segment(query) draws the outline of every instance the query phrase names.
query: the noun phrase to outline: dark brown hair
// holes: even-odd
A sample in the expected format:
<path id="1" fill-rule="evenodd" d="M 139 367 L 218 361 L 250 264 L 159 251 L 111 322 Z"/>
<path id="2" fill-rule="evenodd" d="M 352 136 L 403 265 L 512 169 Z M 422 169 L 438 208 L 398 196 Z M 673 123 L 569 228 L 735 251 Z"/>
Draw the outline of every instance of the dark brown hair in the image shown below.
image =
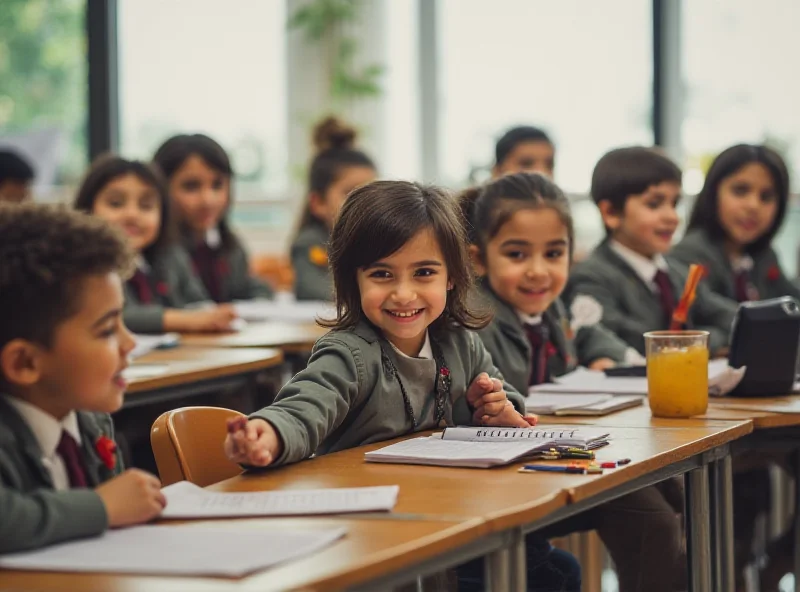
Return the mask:
<path id="1" fill-rule="evenodd" d="M 233 249 L 239 243 L 228 222 L 228 215 L 233 202 L 233 189 L 232 182 L 234 171 L 227 153 L 221 145 L 210 137 L 203 134 L 181 134 L 172 137 L 165 141 L 157 150 L 153 157 L 153 161 L 163 173 L 168 182 L 192 155 L 196 155 L 209 167 L 228 179 L 228 201 L 227 206 L 218 224 L 223 251 Z M 184 237 L 192 237 L 192 232 L 179 217 L 178 225 Z"/>
<path id="2" fill-rule="evenodd" d="M 310 194 L 315 193 L 324 200 L 329 187 L 337 181 L 344 170 L 351 167 L 364 167 L 376 170 L 375 163 L 363 152 L 354 148 L 357 135 L 357 130 L 334 116 L 329 116 L 317 124 L 314 129 L 312 135 L 316 153 L 310 165 L 308 183 L 308 194 L 303 212 L 298 227 L 298 231 L 314 223 L 323 224 L 310 212 Z"/>
<path id="3" fill-rule="evenodd" d="M 545 131 L 537 127 L 531 126 L 518 126 L 512 128 L 505 132 L 501 138 L 497 140 L 495 147 L 495 166 L 500 167 L 517 146 L 524 143 L 537 142 L 548 144 L 555 149 L 555 147 L 551 139 Z"/>
<path id="4" fill-rule="evenodd" d="M 631 196 L 643 193 L 650 187 L 665 182 L 672 182 L 682 185 L 682 173 L 679 167 L 659 149 L 640 146 L 633 146 L 614 149 L 602 156 L 594 168 L 591 183 L 591 195 L 596 204 L 605 201 L 609 202 L 615 212 L 622 213 L 627 201 Z"/>
<path id="5" fill-rule="evenodd" d="M 78 310 L 82 281 L 89 276 L 117 272 L 125 278 L 131 272 L 133 256 L 122 234 L 101 219 L 61 207 L 30 203 L 26 204 L 0 204 L 0 326 L 0 351 L 13 339 L 24 339 L 50 347 L 55 329 Z"/>
<path id="6" fill-rule="evenodd" d="M 87 174 L 84 178 L 79 188 L 74 201 L 74 208 L 80 211 L 92 214 L 94 210 L 94 205 L 97 198 L 106 185 L 118 178 L 132 173 L 144 183 L 153 187 L 158 195 L 160 207 L 160 224 L 156 240 L 142 251 L 142 255 L 151 265 L 161 251 L 174 241 L 174 234 L 171 218 L 171 209 L 167 195 L 166 185 L 160 172 L 150 165 L 141 161 L 127 160 L 115 155 L 108 154 L 99 156 L 92 164 Z"/>
<path id="7" fill-rule="evenodd" d="M 491 318 L 472 311 L 466 301 L 473 285 L 471 269 L 462 219 L 455 199 L 441 188 L 402 181 L 375 181 L 354 191 L 345 203 L 332 232 L 328 255 L 334 283 L 337 318 L 332 321 L 319 323 L 329 328 L 340 329 L 353 327 L 364 318 L 357 278 L 358 271 L 398 251 L 419 232 L 428 229 L 432 230 L 444 257 L 449 281 L 453 287 L 448 292 L 444 313 L 431 325 L 431 329 L 442 329 L 455 326 L 476 329 L 486 326 Z"/>
<path id="8" fill-rule="evenodd" d="M 746 165 L 752 163 L 759 163 L 766 167 L 772 178 L 777 194 L 777 212 L 771 228 L 763 235 L 746 248 L 747 252 L 756 253 L 768 247 L 780 228 L 785 217 L 789 196 L 789 175 L 785 162 L 777 152 L 766 146 L 760 145 L 739 144 L 726 149 L 715 158 L 708 171 L 702 188 L 696 198 L 687 229 L 703 228 L 712 239 L 720 240 L 726 238 L 726 233 L 720 222 L 718 211 L 718 194 L 720 183 Z"/>
<path id="9" fill-rule="evenodd" d="M 537 173 L 520 172 L 499 178 L 484 185 L 466 190 L 460 196 L 460 203 L 470 243 L 478 247 L 480 255 L 484 259 L 487 244 L 509 220 L 515 212 L 525 209 L 534 209 L 549 208 L 555 211 L 567 229 L 569 241 L 569 254 L 571 259 L 574 247 L 574 227 L 568 199 L 558 186 L 546 177 Z"/>

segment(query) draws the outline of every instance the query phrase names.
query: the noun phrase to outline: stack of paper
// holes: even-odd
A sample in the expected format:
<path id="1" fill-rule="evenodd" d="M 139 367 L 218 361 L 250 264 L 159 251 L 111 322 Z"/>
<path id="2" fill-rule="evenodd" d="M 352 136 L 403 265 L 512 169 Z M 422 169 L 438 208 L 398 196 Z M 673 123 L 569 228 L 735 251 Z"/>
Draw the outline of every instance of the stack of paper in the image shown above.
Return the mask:
<path id="1" fill-rule="evenodd" d="M 346 529 L 316 529 L 309 531 L 276 530 L 269 527 L 254 528 L 246 522 L 219 525 L 141 526 L 108 531 L 100 537 L 55 545 L 44 549 L 7 555 L 0 557 L 0 568 L 9 569 L 66 572 L 114 572 L 119 573 L 212 576 L 238 577 L 314 553 L 329 545 L 345 534 Z"/>
<path id="2" fill-rule="evenodd" d="M 602 416 L 619 410 L 642 405 L 645 398 L 639 395 L 616 396 L 609 394 L 580 394 L 558 393 L 537 393 L 530 394 L 526 399 L 526 411 L 535 414 L 564 416 L 571 415 Z"/>
<path id="3" fill-rule="evenodd" d="M 129 355 L 129 359 L 135 359 L 144 355 L 156 349 L 163 349 L 177 346 L 180 341 L 180 335 L 177 333 L 168 333 L 164 334 L 150 335 L 136 334 L 133 336 L 136 343 L 134 348 Z"/>
<path id="4" fill-rule="evenodd" d="M 332 303 L 321 301 L 285 301 L 258 300 L 238 301 L 233 304 L 238 315 L 247 321 L 257 322 L 264 321 L 274 321 L 304 323 L 314 323 L 318 318 L 327 319 L 335 319 L 335 309 Z"/>
<path id="5" fill-rule="evenodd" d="M 531 387 L 528 393 L 561 393 L 584 394 L 609 393 L 616 395 L 647 395 L 647 377 L 608 377 L 603 373 L 590 370 L 581 367 L 572 372 L 554 379 L 555 383 L 547 383 Z M 740 382 L 747 367 L 736 369 L 729 367 L 727 360 L 712 360 L 709 364 L 709 394 L 716 396 L 727 394 Z"/>
<path id="6" fill-rule="evenodd" d="M 162 488 L 168 503 L 162 514 L 162 518 L 199 518 L 253 516 L 308 515 L 380 511 L 390 511 L 396 504 L 399 486 L 351 488 L 339 488 L 315 490 L 282 490 L 239 493 L 210 491 L 184 481 Z"/>
<path id="7" fill-rule="evenodd" d="M 484 442 L 479 443 L 459 440 L 444 440 L 439 437 L 421 437 L 403 441 L 365 454 L 365 460 L 372 462 L 430 465 L 454 467 L 483 468 L 508 464 L 516 460 L 532 454 L 541 446 L 547 445 L 550 441 L 518 441 Z"/>

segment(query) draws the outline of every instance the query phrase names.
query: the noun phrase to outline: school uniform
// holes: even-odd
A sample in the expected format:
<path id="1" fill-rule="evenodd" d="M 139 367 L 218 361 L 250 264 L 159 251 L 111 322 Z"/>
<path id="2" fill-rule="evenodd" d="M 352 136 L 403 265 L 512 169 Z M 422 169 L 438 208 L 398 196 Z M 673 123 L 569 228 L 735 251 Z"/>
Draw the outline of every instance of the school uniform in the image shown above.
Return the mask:
<path id="1" fill-rule="evenodd" d="M 466 390 L 481 372 L 503 379 L 476 334 L 461 328 L 436 331 L 430 329 L 420 358 L 409 358 L 398 351 L 365 319 L 352 328 L 332 331 L 318 340 L 313 349 L 307 367 L 294 376 L 279 392 L 274 403 L 249 417 L 267 420 L 278 433 L 283 443 L 283 451 L 272 465 L 279 465 L 299 461 L 312 455 L 329 453 L 437 427 L 435 393 L 443 368 L 451 384 L 444 405 L 443 423 L 450 425 L 472 425 L 472 411 L 466 400 Z M 503 383 L 508 397 L 520 413 L 524 413 L 523 397 L 509 384 Z"/>
<path id="2" fill-rule="evenodd" d="M 264 282 L 250 273 L 248 254 L 237 239 L 229 248 L 223 248 L 220 234 L 217 228 L 208 231 L 204 240 L 196 241 L 184 236 L 184 244 L 191 257 L 195 272 L 202 282 L 207 292 L 215 302 L 222 303 L 237 300 L 246 300 L 258 298 L 273 298 L 274 291 Z"/>
<path id="3" fill-rule="evenodd" d="M 124 285 L 125 302 L 123 316 L 126 326 L 135 333 L 160 333 L 164 332 L 163 321 L 164 313 L 167 308 L 184 308 L 189 304 L 207 301 L 212 301 L 193 269 L 189 256 L 181 246 L 175 245 L 164 250 L 151 265 L 141 256 L 137 258 L 136 270 L 133 275 Z"/>
<path id="4" fill-rule="evenodd" d="M 682 293 L 689 270 L 680 263 L 658 256 L 650 260 L 612 240 L 606 238 L 588 258 L 573 267 L 564 294 L 564 299 L 569 308 L 589 303 L 602 308 L 602 324 L 643 355 L 645 354 L 643 333 L 650 331 L 668 329 L 673 311 Z M 730 330 L 737 306 L 733 301 L 713 293 L 701 282 L 697 290 L 695 301 L 688 315 L 687 328 L 709 331 L 709 347 L 712 353 L 728 346 Z"/>
<path id="5" fill-rule="evenodd" d="M 579 531 L 597 530 L 615 560 L 622 592 L 644 590 L 665 592 L 673 589 L 673 578 L 678 571 L 674 584 L 679 588 L 684 578 L 678 567 L 681 557 L 681 528 L 677 513 L 681 511 L 682 487 L 677 483 L 670 481 L 649 487 L 612 501 L 543 530 L 538 536 L 554 537 L 563 536 Z M 529 386 L 539 384 L 571 371 L 579 364 L 586 365 L 597 359 L 607 357 L 621 362 L 631 358 L 630 348 L 600 324 L 579 327 L 575 340 L 571 338 L 571 317 L 558 299 L 538 318 L 526 318 L 496 296 L 483 281 L 481 293 L 495 314 L 493 323 L 477 332 L 504 377 L 521 392 L 527 393 Z"/>
<path id="6" fill-rule="evenodd" d="M 627 345 L 599 323 L 574 327 L 573 320 L 561 301 L 557 300 L 540 316 L 526 318 L 502 300 L 491 290 L 486 282 L 481 282 L 480 295 L 494 314 L 492 322 L 478 333 L 493 361 L 508 382 L 522 393 L 526 393 L 530 385 L 544 382 L 572 371 L 579 365 L 587 366 L 599 358 L 609 358 L 617 362 L 624 362 L 638 356 Z"/>
<path id="7" fill-rule="evenodd" d="M 330 237 L 329 232 L 323 223 L 315 221 L 300 229 L 291 247 L 291 258 L 294 274 L 294 292 L 297 300 L 316 300 L 331 301 L 333 297 L 333 284 L 328 265 L 327 247 Z"/>
<path id="8" fill-rule="evenodd" d="M 109 415 L 85 412 L 72 412 L 60 422 L 31 404 L 0 394 L 0 517 L 0 554 L 38 548 L 64 541 L 98 535 L 108 529 L 108 520 L 104 504 L 93 488 L 122 472 L 122 461 L 117 453 L 114 468 L 107 467 L 96 447 L 98 439 L 104 436 L 113 440 L 113 425 Z"/>
<path id="9" fill-rule="evenodd" d="M 748 254 L 733 261 L 726 253 L 720 240 L 713 240 L 705 229 L 696 228 L 689 231 L 684 237 L 670 252 L 669 257 L 688 265 L 695 263 L 704 265 L 707 272 L 704 282 L 714 293 L 737 302 L 761 300 L 789 296 L 800 299 L 800 289 L 786 277 L 781 268 L 774 250 L 768 247 L 756 253 Z"/>
<path id="10" fill-rule="evenodd" d="M 446 425 L 471 425 L 473 412 L 466 400 L 466 390 L 482 371 L 494 378 L 502 378 L 476 334 L 461 328 L 435 331 L 430 328 L 419 355 L 413 358 L 405 355 L 383 338 L 373 325 L 364 319 L 351 329 L 332 331 L 318 340 L 313 349 L 307 367 L 282 388 L 273 404 L 249 416 L 267 420 L 278 432 L 284 449 L 272 466 L 299 461 L 312 455 L 329 453 Z M 548 583 L 557 582 L 557 587 L 532 588 L 536 590 L 580 590 L 579 569 L 569 554 L 555 550 L 540 535 L 529 535 L 531 540 L 527 550 L 529 579 Z M 484 589 L 483 560 L 476 560 L 458 568 L 462 590 Z M 443 367 L 450 382 L 441 420 L 437 421 L 436 389 L 441 385 Z M 508 397 L 519 413 L 524 413 L 524 399 L 509 383 L 503 383 Z"/>

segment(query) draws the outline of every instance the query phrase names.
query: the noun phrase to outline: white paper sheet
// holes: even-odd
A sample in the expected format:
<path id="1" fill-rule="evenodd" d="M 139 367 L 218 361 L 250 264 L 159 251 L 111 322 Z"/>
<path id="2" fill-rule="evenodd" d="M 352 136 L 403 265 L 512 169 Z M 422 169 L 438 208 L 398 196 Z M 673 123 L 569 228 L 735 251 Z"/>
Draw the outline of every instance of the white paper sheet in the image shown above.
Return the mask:
<path id="1" fill-rule="evenodd" d="M 123 377 L 127 380 L 149 378 L 162 375 L 167 373 L 169 369 L 168 364 L 134 364 L 123 371 Z"/>
<path id="2" fill-rule="evenodd" d="M 152 335 L 133 334 L 136 344 L 134 348 L 129 354 L 129 358 L 133 360 L 146 354 L 156 349 L 163 348 L 173 347 L 178 345 L 180 341 L 180 335 L 177 333 L 168 333 L 164 334 Z"/>
<path id="3" fill-rule="evenodd" d="M 399 486 L 366 487 L 362 488 L 338 488 L 314 490 L 282 490 L 238 493 L 210 491 L 184 481 L 161 489 L 168 502 L 161 517 L 168 518 L 197 518 L 253 516 L 307 515 L 377 511 L 390 511 L 396 504 Z"/>
<path id="4" fill-rule="evenodd" d="M 541 384 L 530 388 L 529 394 L 538 393 L 570 393 L 574 394 L 589 393 L 611 393 L 617 395 L 647 395 L 647 377 L 609 377 L 602 373 L 579 367 L 575 371 L 554 379 L 554 383 Z M 728 393 L 739 383 L 744 375 L 746 367 L 735 369 L 728 366 L 727 360 L 711 360 L 708 367 L 709 379 L 709 395 L 720 396 Z"/>
<path id="5" fill-rule="evenodd" d="M 540 440 L 520 441 L 476 442 L 449 440 L 433 437 L 421 437 L 403 441 L 365 454 L 365 461 L 459 467 L 483 468 L 510 463 L 535 451 L 539 447 L 548 443 Z"/>
<path id="6" fill-rule="evenodd" d="M 233 304 L 238 315 L 245 320 L 254 322 L 263 321 L 301 322 L 314 323 L 317 318 L 330 319 L 335 318 L 335 309 L 332 303 L 321 301 L 284 301 L 261 300 L 256 299 L 248 301 L 238 301 Z"/>
<path id="7" fill-rule="evenodd" d="M 342 537 L 347 532 L 345 528 L 299 531 L 270 529 L 268 525 L 257 528 L 245 522 L 239 524 L 160 526 L 147 525 L 109 531 L 99 537 L 55 545 L 41 550 L 0 556 L 0 568 L 26 570 L 76 572 L 111 572 L 120 573 L 240 577 L 253 572 L 314 553 Z"/>
<path id="8" fill-rule="evenodd" d="M 526 411 L 539 414 L 551 414 L 561 409 L 572 409 L 593 406 L 613 398 L 613 395 L 607 394 L 584 394 L 558 393 L 554 394 L 550 393 L 538 393 L 525 399 Z"/>

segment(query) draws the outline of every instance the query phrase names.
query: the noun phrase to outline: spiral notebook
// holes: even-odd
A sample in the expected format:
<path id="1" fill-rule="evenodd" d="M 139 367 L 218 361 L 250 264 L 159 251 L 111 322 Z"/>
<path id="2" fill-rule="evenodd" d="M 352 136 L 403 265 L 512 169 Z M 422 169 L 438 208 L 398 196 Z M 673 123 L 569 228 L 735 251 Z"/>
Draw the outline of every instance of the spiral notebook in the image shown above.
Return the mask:
<path id="1" fill-rule="evenodd" d="M 443 433 L 406 440 L 365 454 L 365 461 L 374 462 L 477 468 L 486 468 L 508 464 L 527 457 L 532 457 L 554 448 L 563 447 L 593 449 L 608 444 L 608 433 L 597 430 L 576 429 L 572 427 L 522 428 L 494 428 L 456 427 L 446 429 Z"/>

